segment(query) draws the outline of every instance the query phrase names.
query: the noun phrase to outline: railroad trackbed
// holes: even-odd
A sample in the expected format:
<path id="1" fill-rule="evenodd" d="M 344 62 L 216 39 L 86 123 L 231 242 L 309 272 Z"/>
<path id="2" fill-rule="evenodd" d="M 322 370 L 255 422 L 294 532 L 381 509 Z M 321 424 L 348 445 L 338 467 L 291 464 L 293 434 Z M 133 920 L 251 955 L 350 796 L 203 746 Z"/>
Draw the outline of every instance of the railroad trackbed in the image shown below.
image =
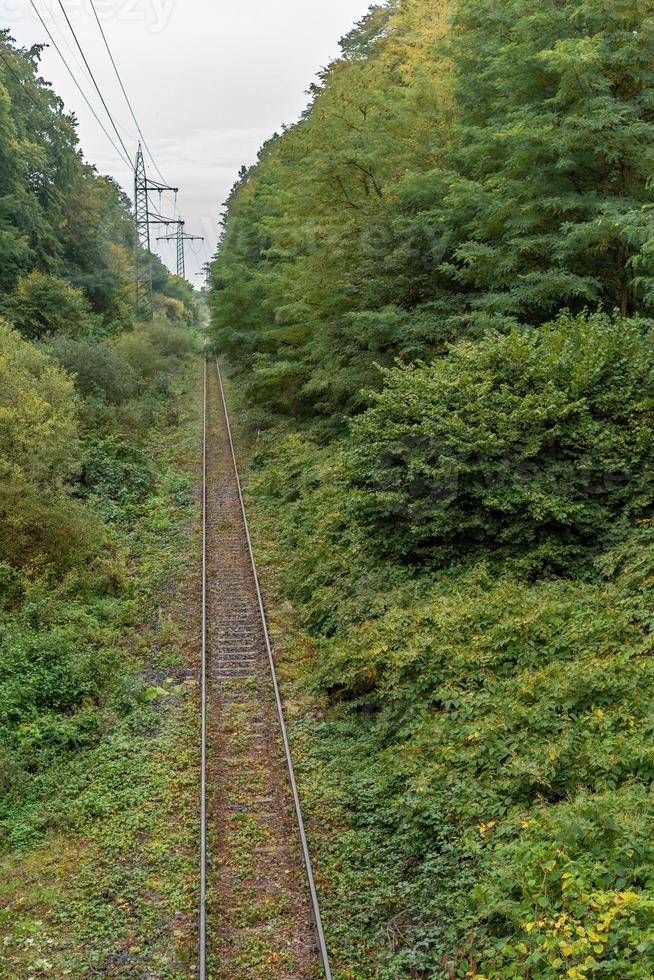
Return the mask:
<path id="1" fill-rule="evenodd" d="M 267 980 L 308 980 L 331 975 L 282 708 L 240 486 L 220 372 L 216 363 L 205 363 L 205 464 L 203 520 L 203 724 L 202 845 L 200 935 L 200 976 L 218 980 Z"/>

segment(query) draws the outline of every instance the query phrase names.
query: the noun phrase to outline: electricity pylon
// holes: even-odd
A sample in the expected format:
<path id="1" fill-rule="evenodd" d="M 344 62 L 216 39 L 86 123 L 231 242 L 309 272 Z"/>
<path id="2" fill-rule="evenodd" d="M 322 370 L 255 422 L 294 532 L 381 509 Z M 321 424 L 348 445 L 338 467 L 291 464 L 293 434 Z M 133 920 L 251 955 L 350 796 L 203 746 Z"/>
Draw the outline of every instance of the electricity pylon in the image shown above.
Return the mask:
<path id="1" fill-rule="evenodd" d="M 168 240 L 176 240 L 177 248 L 177 276 L 185 279 L 185 242 L 195 240 L 204 241 L 204 237 L 191 235 L 185 232 L 185 222 L 180 219 L 177 224 L 177 231 L 173 234 L 158 237 L 157 241 Z"/>
<path id="2" fill-rule="evenodd" d="M 141 144 L 139 143 L 136 157 L 134 174 L 135 182 L 135 269 L 136 295 L 136 311 L 137 319 L 152 319 L 153 310 L 152 295 L 152 277 L 150 235 L 150 225 L 161 224 L 167 225 L 176 223 L 176 219 L 166 219 L 157 214 L 151 216 L 149 202 L 149 194 L 154 191 L 161 195 L 164 191 L 171 191 L 177 194 L 178 188 L 170 187 L 148 180 Z"/>
<path id="3" fill-rule="evenodd" d="M 210 261 L 204 263 L 203 267 L 201 272 L 196 273 L 197 276 L 204 276 L 205 280 L 203 287 L 203 289 L 208 289 L 210 281 L 212 264 Z"/>

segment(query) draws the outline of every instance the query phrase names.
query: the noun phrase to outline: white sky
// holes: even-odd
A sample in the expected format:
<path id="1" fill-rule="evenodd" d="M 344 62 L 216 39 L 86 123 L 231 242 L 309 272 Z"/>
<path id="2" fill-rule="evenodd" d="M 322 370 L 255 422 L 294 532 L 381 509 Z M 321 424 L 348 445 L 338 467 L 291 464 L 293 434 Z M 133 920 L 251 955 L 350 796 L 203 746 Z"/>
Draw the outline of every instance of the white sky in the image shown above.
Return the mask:
<path id="1" fill-rule="evenodd" d="M 188 232 L 206 236 L 206 251 L 200 242 L 187 244 L 186 277 L 197 286 L 202 280 L 194 275 L 216 248 L 219 212 L 241 165 L 253 163 L 261 143 L 284 124 L 294 122 L 306 104 L 306 90 L 318 71 L 338 54 L 338 41 L 367 10 L 371 0 L 95 0 L 96 8 L 144 135 L 167 182 L 180 188 L 178 206 Z M 103 134 L 53 48 L 43 52 L 42 73 L 78 118 L 81 145 L 87 159 L 101 172 L 113 175 L 132 198 L 133 177 Z M 136 132 L 106 52 L 88 0 L 63 0 L 65 8 L 131 155 L 136 150 Z M 80 57 L 56 0 L 34 1 L 109 132 L 110 126 L 88 76 L 83 74 Z M 0 26 L 8 28 L 21 47 L 47 41 L 47 36 L 28 0 L 0 0 Z M 174 243 L 162 242 L 157 250 L 174 271 Z M 161 204 L 163 213 L 172 214 L 173 203 L 170 197 Z M 159 179 L 151 166 L 148 177 Z"/>

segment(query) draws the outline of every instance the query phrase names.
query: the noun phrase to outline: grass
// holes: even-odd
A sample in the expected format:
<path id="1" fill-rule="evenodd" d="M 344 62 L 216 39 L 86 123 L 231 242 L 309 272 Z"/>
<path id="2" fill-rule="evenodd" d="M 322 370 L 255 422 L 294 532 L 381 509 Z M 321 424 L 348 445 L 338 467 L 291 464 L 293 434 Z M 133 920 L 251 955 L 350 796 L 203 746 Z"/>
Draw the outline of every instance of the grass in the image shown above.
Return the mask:
<path id="1" fill-rule="evenodd" d="M 100 738 L 76 751 L 65 754 L 41 774 L 31 798 L 15 801 L 11 817 L 13 831 L 0 862 L 0 943 L 3 979 L 20 980 L 41 977 L 133 976 L 186 977 L 195 972 L 197 881 L 198 717 L 196 678 L 198 659 L 197 547 L 198 511 L 196 494 L 201 440 L 201 370 L 197 357 L 185 362 L 158 424 L 147 433 L 145 449 L 161 474 L 155 490 L 121 533 L 129 570 L 111 635 L 132 701 L 128 712 L 104 711 Z"/>

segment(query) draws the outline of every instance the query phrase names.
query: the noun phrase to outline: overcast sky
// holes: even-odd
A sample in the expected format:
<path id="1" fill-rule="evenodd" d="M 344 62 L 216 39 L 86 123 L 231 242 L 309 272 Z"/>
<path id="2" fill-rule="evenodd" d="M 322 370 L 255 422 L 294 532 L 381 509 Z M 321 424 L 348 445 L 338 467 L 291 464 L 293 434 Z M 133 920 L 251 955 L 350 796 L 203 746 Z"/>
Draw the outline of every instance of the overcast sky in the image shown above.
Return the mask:
<path id="1" fill-rule="evenodd" d="M 169 183 L 180 188 L 178 207 L 189 232 L 206 236 L 206 246 L 193 242 L 187 248 L 187 277 L 196 285 L 202 281 L 195 274 L 215 248 L 221 207 L 241 165 L 253 163 L 260 144 L 284 123 L 294 123 L 307 102 L 305 92 L 318 71 L 338 54 L 338 41 L 366 11 L 371 0 L 95 0 L 95 5 L 140 124 L 157 164 Z M 81 144 L 86 158 L 102 172 L 112 174 L 133 197 L 133 178 L 93 118 L 57 54 L 51 47 L 43 53 L 42 72 L 78 119 Z M 88 0 L 63 0 L 68 15 L 131 154 L 136 146 L 135 130 L 106 52 Z M 34 1 L 101 118 L 103 111 L 56 0 Z M 27 0 L 0 0 L 0 26 L 7 26 L 20 46 L 47 41 L 47 35 Z M 174 269 L 175 253 L 173 243 L 163 243 L 158 248 L 166 263 Z M 168 199 L 161 208 L 169 213 L 174 205 Z"/>

